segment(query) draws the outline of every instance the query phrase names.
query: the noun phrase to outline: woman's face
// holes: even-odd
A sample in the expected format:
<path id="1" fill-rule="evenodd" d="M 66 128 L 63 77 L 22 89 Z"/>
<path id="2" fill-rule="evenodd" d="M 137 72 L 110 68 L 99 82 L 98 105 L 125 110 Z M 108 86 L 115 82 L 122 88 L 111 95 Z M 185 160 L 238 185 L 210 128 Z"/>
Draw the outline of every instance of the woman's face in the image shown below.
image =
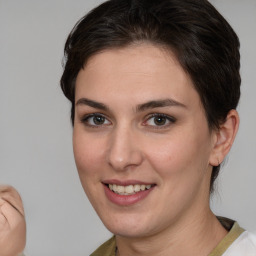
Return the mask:
<path id="1" fill-rule="evenodd" d="M 120 49 L 107 50 L 90 58 L 84 69 L 79 72 L 76 83 L 75 100 L 75 115 L 73 141 L 75 159 L 82 185 L 91 203 L 107 228 L 115 234 L 127 237 L 141 237 L 151 235 L 179 224 L 198 215 L 208 208 L 212 153 L 216 137 L 214 131 L 210 132 L 202 105 L 198 94 L 194 88 L 192 82 L 172 54 L 149 44 L 144 44 Z"/>

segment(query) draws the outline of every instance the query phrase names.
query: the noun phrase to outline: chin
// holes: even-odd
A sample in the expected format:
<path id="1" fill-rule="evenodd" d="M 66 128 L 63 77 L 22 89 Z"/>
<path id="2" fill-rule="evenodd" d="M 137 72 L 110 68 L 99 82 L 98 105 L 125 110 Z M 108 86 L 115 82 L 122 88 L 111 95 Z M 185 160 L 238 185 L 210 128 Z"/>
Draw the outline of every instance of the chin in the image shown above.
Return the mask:
<path id="1" fill-rule="evenodd" d="M 135 238 L 147 236 L 151 233 L 150 230 L 150 226 L 152 226 L 152 222 L 147 222 L 147 220 L 144 215 L 143 217 L 137 216 L 128 216 L 114 217 L 114 216 L 110 219 L 102 218 L 103 223 L 110 232 L 116 235 L 124 237 Z"/>
<path id="2" fill-rule="evenodd" d="M 144 237 L 149 235 L 149 232 L 143 228 L 141 227 L 140 227 L 136 229 L 129 227 L 121 226 L 123 227 L 113 227 L 108 230 L 115 235 L 128 238 L 137 238 Z"/>

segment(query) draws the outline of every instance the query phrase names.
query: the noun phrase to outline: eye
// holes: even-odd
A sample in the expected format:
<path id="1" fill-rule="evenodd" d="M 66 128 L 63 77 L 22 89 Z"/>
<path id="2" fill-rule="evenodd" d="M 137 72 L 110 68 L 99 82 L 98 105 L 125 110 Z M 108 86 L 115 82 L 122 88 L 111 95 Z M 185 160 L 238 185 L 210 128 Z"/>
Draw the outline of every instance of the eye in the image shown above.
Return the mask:
<path id="1" fill-rule="evenodd" d="M 90 114 L 85 116 L 81 121 L 88 126 L 101 126 L 110 125 L 111 123 L 106 117 L 101 114 L 94 113 L 96 114 Z"/>
<path id="2" fill-rule="evenodd" d="M 159 128 L 168 126 L 176 121 L 176 119 L 170 116 L 163 114 L 151 114 L 147 119 L 143 124 L 143 125 L 148 126 L 152 126 L 159 127 Z"/>

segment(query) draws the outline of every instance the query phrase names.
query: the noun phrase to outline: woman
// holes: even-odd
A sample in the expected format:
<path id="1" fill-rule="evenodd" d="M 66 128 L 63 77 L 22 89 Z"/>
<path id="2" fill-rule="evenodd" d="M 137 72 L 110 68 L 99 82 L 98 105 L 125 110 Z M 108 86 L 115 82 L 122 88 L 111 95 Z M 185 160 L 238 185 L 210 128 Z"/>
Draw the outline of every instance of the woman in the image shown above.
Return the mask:
<path id="1" fill-rule="evenodd" d="M 233 29 L 208 1 L 184 0 L 137 1 L 113 0 L 102 4 L 80 20 L 68 37 L 65 47 L 65 69 L 60 83 L 65 96 L 72 102 L 71 117 L 74 128 L 73 141 L 75 159 L 81 182 L 89 199 L 105 226 L 115 235 L 91 255 L 122 255 L 256 255 L 256 240 L 251 234 L 245 231 L 233 220 L 215 217 L 209 206 L 209 199 L 222 162 L 230 150 L 238 129 L 239 119 L 236 109 L 240 95 L 240 66 L 239 41 Z"/>

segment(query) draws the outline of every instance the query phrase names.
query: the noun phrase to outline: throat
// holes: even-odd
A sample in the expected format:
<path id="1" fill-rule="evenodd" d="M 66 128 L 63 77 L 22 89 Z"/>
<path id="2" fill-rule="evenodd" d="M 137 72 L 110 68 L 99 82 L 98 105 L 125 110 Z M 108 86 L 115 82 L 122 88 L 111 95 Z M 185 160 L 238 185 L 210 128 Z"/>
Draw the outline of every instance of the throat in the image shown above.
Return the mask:
<path id="1" fill-rule="evenodd" d="M 162 256 L 167 256 L 172 255 L 179 256 L 190 255 L 193 251 L 193 255 L 202 256 L 209 255 L 214 249 L 222 240 L 226 236 L 228 232 L 220 223 L 216 217 L 214 216 L 211 221 L 211 222 L 206 225 L 206 223 L 198 221 L 198 225 L 192 222 L 184 228 L 173 229 L 170 233 L 170 229 L 160 233 L 142 238 L 127 238 L 116 235 L 116 245 L 115 256 Z"/>

